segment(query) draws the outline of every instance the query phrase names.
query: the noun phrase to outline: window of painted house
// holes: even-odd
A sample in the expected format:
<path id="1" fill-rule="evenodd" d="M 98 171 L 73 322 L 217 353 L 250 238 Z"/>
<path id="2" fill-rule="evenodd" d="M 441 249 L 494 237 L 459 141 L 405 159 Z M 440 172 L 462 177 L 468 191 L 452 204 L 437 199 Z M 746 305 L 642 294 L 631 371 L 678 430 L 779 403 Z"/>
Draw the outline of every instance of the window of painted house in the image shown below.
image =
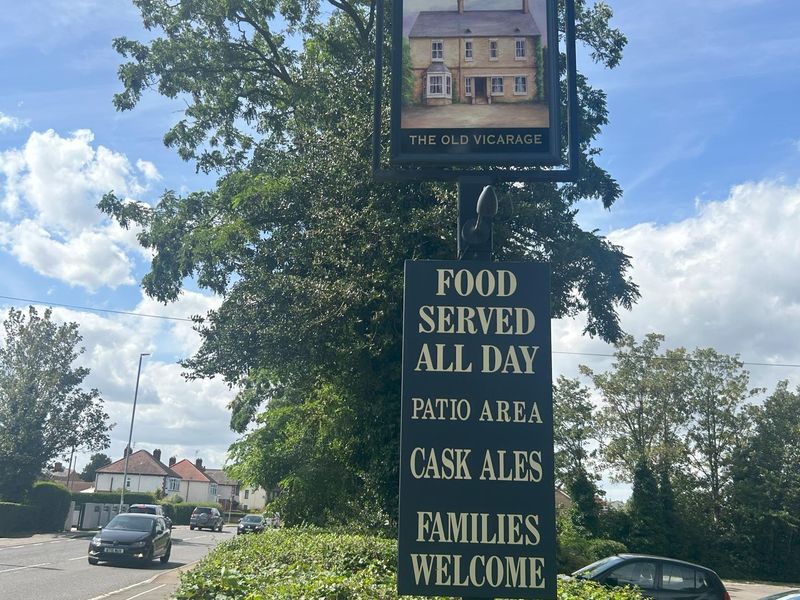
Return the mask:
<path id="1" fill-rule="evenodd" d="M 528 90 L 527 87 L 527 76 L 515 76 L 515 86 L 514 93 L 517 95 L 526 95 Z"/>
<path id="2" fill-rule="evenodd" d="M 472 96 L 473 94 L 473 79 L 469 77 L 468 76 L 465 80 L 464 91 L 465 89 L 465 96 Z"/>
<path id="3" fill-rule="evenodd" d="M 489 41 L 489 56 L 490 60 L 498 60 L 498 42 L 495 38 Z"/>
<path id="4" fill-rule="evenodd" d="M 503 77 L 491 77 L 491 85 L 492 95 L 504 95 L 504 82 Z"/>
<path id="5" fill-rule="evenodd" d="M 525 42 L 524 38 L 519 38 L 515 40 L 515 60 L 525 60 L 526 56 L 526 49 Z"/>
<path id="6" fill-rule="evenodd" d="M 171 477 L 167 479 L 167 490 L 171 492 L 179 491 L 180 487 L 180 481 L 179 479 Z"/>
<path id="7" fill-rule="evenodd" d="M 431 40 L 431 59 L 434 61 L 443 61 L 443 40 Z"/>
<path id="8" fill-rule="evenodd" d="M 465 61 L 472 61 L 474 57 L 473 41 L 470 38 L 465 41 Z"/>
<path id="9" fill-rule="evenodd" d="M 210 495 L 216 497 L 217 493 L 217 484 L 215 483 L 210 483 L 209 487 L 209 491 Z"/>

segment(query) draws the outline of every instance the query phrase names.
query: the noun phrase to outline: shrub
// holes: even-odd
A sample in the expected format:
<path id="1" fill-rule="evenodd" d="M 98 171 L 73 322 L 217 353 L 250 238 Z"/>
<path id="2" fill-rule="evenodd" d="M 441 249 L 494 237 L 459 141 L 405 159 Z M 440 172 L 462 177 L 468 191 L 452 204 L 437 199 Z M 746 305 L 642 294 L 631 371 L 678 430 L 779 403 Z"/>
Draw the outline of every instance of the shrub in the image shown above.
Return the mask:
<path id="1" fill-rule="evenodd" d="M 12 533 L 32 531 L 36 529 L 38 510 L 35 506 L 14 503 L 0 502 L 0 537 Z"/>
<path id="2" fill-rule="evenodd" d="M 63 531 L 68 512 L 71 504 L 71 495 L 65 486 L 52 482 L 37 482 L 33 487 L 29 495 L 29 503 L 35 507 L 38 511 L 36 531 L 55 532 Z"/>
<path id="3" fill-rule="evenodd" d="M 84 493 L 72 492 L 71 499 L 79 506 L 88 503 L 115 504 L 119 504 L 120 496 L 120 491 L 104 492 Z M 124 498 L 125 504 L 141 503 L 150 504 L 157 504 L 159 503 L 153 493 L 137 492 L 126 492 Z"/>
<path id="4" fill-rule="evenodd" d="M 396 588 L 397 541 L 366 535 L 357 535 L 310 528 L 289 528 L 281 530 L 269 530 L 263 534 L 238 537 L 217 547 L 193 569 L 182 574 L 180 586 L 173 597 L 179 600 L 198 600 L 202 599 L 229 600 L 246 598 L 250 600 L 332 600 L 398 600 Z M 642 596 L 630 589 L 609 590 L 591 582 L 577 581 L 559 581 L 559 600 L 640 600 Z M 403 597 L 409 600 L 423 600 L 422 597 Z"/>

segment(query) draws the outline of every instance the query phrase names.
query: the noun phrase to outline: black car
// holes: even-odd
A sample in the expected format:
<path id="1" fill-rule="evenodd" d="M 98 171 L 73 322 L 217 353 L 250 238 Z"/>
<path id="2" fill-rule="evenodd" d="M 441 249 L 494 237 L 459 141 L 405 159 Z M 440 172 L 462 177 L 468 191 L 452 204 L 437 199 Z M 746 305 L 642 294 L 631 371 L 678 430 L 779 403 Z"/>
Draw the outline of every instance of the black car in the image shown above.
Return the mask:
<path id="1" fill-rule="evenodd" d="M 619 554 L 602 559 L 574 572 L 572 576 L 579 579 L 588 579 L 611 587 L 624 586 L 637 586 L 641 591 L 643 596 L 657 600 L 731 600 L 729 595 L 722 582 L 714 571 L 702 566 L 670 558 L 633 554 Z"/>
<path id="2" fill-rule="evenodd" d="M 130 561 L 148 564 L 157 557 L 163 563 L 168 563 L 171 551 L 171 533 L 163 517 L 149 514 L 136 514 L 124 513 L 116 516 L 94 536 L 90 543 L 88 551 L 88 564 L 96 565 L 99 561 L 116 562 Z"/>
<path id="3" fill-rule="evenodd" d="M 223 530 L 224 521 L 218 509 L 211 507 L 195 507 L 190 517 L 190 530 L 208 528 L 206 529 L 216 530 L 220 532 Z"/>
<path id="4" fill-rule="evenodd" d="M 266 524 L 264 517 L 260 515 L 247 515 L 240 520 L 237 529 L 237 535 L 248 533 L 259 533 L 264 531 Z"/>

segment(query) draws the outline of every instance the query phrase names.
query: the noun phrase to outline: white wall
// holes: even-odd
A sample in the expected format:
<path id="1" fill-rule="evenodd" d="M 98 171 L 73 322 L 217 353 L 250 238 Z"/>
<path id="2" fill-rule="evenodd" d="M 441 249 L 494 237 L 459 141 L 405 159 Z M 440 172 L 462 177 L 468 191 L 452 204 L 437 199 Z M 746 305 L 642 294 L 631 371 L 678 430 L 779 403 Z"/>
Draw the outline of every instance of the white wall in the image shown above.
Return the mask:
<path id="1" fill-rule="evenodd" d="M 163 489 L 164 483 L 164 476 L 128 474 L 131 485 L 125 489 L 131 492 L 155 492 Z M 95 491 L 99 492 L 106 491 L 112 491 L 121 489 L 124 476 L 120 473 L 97 473 L 95 483 Z"/>
<path id="2" fill-rule="evenodd" d="M 266 492 L 261 488 L 244 487 L 240 490 L 239 499 L 240 506 L 245 510 L 260 510 L 264 508 L 267 502 L 266 497 Z"/>
<path id="3" fill-rule="evenodd" d="M 183 498 L 185 502 L 213 502 L 217 501 L 217 498 L 210 495 L 209 486 L 209 482 L 181 480 L 179 495 Z"/>

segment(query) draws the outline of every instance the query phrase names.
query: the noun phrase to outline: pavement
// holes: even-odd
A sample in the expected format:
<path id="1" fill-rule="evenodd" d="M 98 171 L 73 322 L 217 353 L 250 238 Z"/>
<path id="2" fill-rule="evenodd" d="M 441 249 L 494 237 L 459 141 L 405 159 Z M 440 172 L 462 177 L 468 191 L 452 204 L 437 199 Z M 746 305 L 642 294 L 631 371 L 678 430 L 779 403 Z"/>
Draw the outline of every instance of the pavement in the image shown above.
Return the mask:
<path id="1" fill-rule="evenodd" d="M 772 584 L 752 582 L 728 581 L 723 581 L 724 584 L 731 597 L 731 600 L 758 600 L 777 593 L 787 591 L 798 589 L 799 586 L 789 586 L 778 584 Z"/>

